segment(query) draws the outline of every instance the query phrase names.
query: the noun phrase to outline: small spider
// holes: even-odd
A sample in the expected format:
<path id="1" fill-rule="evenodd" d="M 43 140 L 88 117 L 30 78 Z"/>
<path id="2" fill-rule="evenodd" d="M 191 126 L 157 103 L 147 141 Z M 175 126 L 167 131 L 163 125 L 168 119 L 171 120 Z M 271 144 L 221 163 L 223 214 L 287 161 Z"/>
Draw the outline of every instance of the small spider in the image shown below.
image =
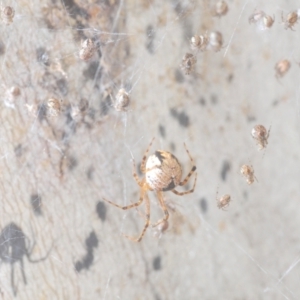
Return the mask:
<path id="1" fill-rule="evenodd" d="M 228 11 L 228 6 L 226 2 L 221 0 L 222 1 L 218 1 L 214 6 L 212 10 L 213 17 L 214 16 L 220 17 L 226 15 Z"/>
<path id="2" fill-rule="evenodd" d="M 183 71 L 184 71 L 185 75 L 189 75 L 192 71 L 197 61 L 196 57 L 192 54 L 190 53 L 186 53 L 183 58 L 180 66 Z"/>
<path id="3" fill-rule="evenodd" d="M 275 19 L 274 15 L 273 18 L 262 11 L 255 10 L 255 11 L 249 18 L 249 23 L 253 23 L 257 24 L 259 29 L 261 30 L 265 30 L 271 28 L 275 20 Z"/>
<path id="4" fill-rule="evenodd" d="M 266 128 L 262 125 L 255 125 L 251 133 L 252 133 L 252 137 L 257 141 L 257 145 L 259 146 L 259 150 L 265 149 L 268 143 L 268 141 L 270 130 L 270 128 L 267 132 Z"/>
<path id="5" fill-rule="evenodd" d="M 123 112 L 127 111 L 128 107 L 130 103 L 130 98 L 128 94 L 125 89 L 121 88 L 118 92 L 115 99 L 114 107 L 116 110 L 117 111 L 123 111 Z"/>
<path id="6" fill-rule="evenodd" d="M 221 33 L 217 31 L 214 31 L 209 34 L 209 48 L 216 52 L 220 51 L 223 45 L 223 38 Z"/>
<path id="7" fill-rule="evenodd" d="M 171 191 L 177 195 L 181 196 L 195 192 L 194 191 L 197 179 L 197 173 L 195 173 L 195 178 L 193 188 L 184 192 L 179 192 L 174 189 L 178 186 L 184 186 L 196 170 L 196 166 L 194 165 L 186 177 L 181 182 L 182 172 L 182 168 L 177 158 L 172 153 L 162 150 L 158 150 L 152 155 L 147 158 L 147 156 L 154 139 L 153 138 L 143 157 L 141 165 L 141 172 L 146 176 L 141 180 L 139 179 L 135 171 L 133 171 L 133 176 L 140 188 L 140 197 L 138 202 L 125 206 L 121 206 L 106 199 L 103 200 L 121 209 L 125 210 L 139 206 L 145 200 L 146 211 L 145 218 L 145 225 L 139 237 L 135 238 L 125 235 L 124 236 L 136 242 L 140 242 L 142 239 L 150 223 L 150 205 L 149 198 L 147 194 L 148 191 L 155 191 L 160 205 L 164 213 L 164 217 L 153 225 L 153 227 L 157 226 L 162 223 L 168 221 L 169 215 L 167 206 L 162 193 L 166 191 Z M 184 145 L 187 153 L 192 163 L 194 162 L 185 144 Z M 133 159 L 133 166 L 135 170 L 135 162 Z"/>
<path id="8" fill-rule="evenodd" d="M 251 14 L 248 20 L 250 24 L 252 23 L 256 23 L 262 20 L 265 15 L 265 13 L 263 11 L 255 10 L 253 14 Z"/>
<path id="9" fill-rule="evenodd" d="M 224 210 L 229 206 L 231 199 L 230 195 L 226 194 L 224 195 L 220 198 L 219 199 L 217 195 L 216 197 L 217 203 L 217 207 L 220 209 Z M 217 194 L 218 196 L 218 193 Z"/>
<path id="10" fill-rule="evenodd" d="M 285 28 L 286 29 L 291 28 L 289 29 L 294 30 L 293 27 L 297 22 L 298 20 L 298 15 L 297 11 L 289 12 L 287 16 L 285 20 L 283 16 L 283 11 L 281 15 L 282 19 L 283 24 L 284 22 Z"/>
<path id="11" fill-rule="evenodd" d="M 13 22 L 13 17 L 14 19 L 15 12 L 13 8 L 9 6 L 4 6 L 6 7 L 1 7 L 1 18 L 4 24 L 9 25 Z"/>
<path id="12" fill-rule="evenodd" d="M 56 117 L 60 114 L 61 110 L 61 103 L 62 101 L 55 98 L 52 98 L 48 99 L 46 107 L 47 107 L 47 116 L 52 117 Z"/>
<path id="13" fill-rule="evenodd" d="M 81 48 L 79 52 L 79 58 L 84 61 L 88 61 L 89 59 L 93 57 L 97 50 L 97 47 L 95 43 L 92 39 L 87 39 L 81 42 Z"/>
<path id="14" fill-rule="evenodd" d="M 267 15 L 264 15 L 262 21 L 263 25 L 262 29 L 266 29 L 271 28 L 275 20 L 275 18 L 273 15 L 273 19 L 271 16 Z"/>
<path id="15" fill-rule="evenodd" d="M 198 50 L 202 51 L 206 50 L 206 48 L 208 44 L 208 39 L 207 34 L 203 35 L 194 35 L 190 40 L 190 44 L 191 50 Z"/>
<path id="16" fill-rule="evenodd" d="M 287 73 L 291 66 L 291 64 L 289 60 L 285 59 L 282 60 L 276 63 L 275 67 L 276 75 L 275 73 L 276 78 L 282 77 Z"/>
<path id="17" fill-rule="evenodd" d="M 254 174 L 254 170 L 252 166 L 248 165 L 242 165 L 241 169 L 240 170 L 241 174 L 245 177 L 248 184 L 250 185 L 254 182 L 255 178 L 257 180 Z"/>
<path id="18" fill-rule="evenodd" d="M 23 257 L 26 256 L 29 262 L 33 263 L 37 263 L 46 260 L 51 250 L 51 248 L 46 255 L 40 259 L 34 260 L 31 257 L 32 252 L 35 245 L 34 241 L 32 245 L 29 245 L 29 239 L 25 236 L 23 232 L 19 226 L 12 222 L 5 227 L 3 229 L 0 234 L 0 259 L 5 263 L 9 263 L 11 266 L 11 284 L 14 296 L 18 295 L 17 294 L 17 289 L 14 282 L 14 264 L 18 261 L 20 262 L 21 270 L 22 275 L 24 284 L 28 284 L 26 278 L 24 271 Z M 27 245 L 25 244 L 27 240 Z"/>

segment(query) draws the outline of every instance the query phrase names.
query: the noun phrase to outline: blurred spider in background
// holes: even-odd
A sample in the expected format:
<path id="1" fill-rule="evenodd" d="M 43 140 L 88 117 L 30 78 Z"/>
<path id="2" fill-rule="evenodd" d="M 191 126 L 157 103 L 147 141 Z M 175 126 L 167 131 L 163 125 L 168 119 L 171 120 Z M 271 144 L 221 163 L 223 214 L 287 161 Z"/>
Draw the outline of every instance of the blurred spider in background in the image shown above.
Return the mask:
<path id="1" fill-rule="evenodd" d="M 138 238 L 135 238 L 122 234 L 126 237 L 133 241 L 140 242 L 142 239 L 150 223 L 150 203 L 147 191 L 155 191 L 160 205 L 164 213 L 164 217 L 152 226 L 157 226 L 161 224 L 166 224 L 169 217 L 169 213 L 162 193 L 166 191 L 171 191 L 177 195 L 182 196 L 194 192 L 197 179 L 197 172 L 196 174 L 193 187 L 189 190 L 184 192 L 179 192 L 175 190 L 176 186 L 184 186 L 196 170 L 196 166 L 194 164 L 187 176 L 181 182 L 182 172 L 182 168 L 177 158 L 172 153 L 162 150 L 158 150 L 152 155 L 147 158 L 147 155 L 153 142 L 154 138 L 153 138 L 143 157 L 141 165 L 141 172 L 146 175 L 141 181 L 134 170 L 133 175 L 140 188 L 140 197 L 138 202 L 125 206 L 119 205 L 104 198 L 105 201 L 121 209 L 125 210 L 139 206 L 145 200 L 146 211 L 144 228 Z M 184 143 L 184 145 L 187 153 L 193 165 L 194 161 Z M 136 168 L 135 162 L 133 159 L 133 167 Z"/>

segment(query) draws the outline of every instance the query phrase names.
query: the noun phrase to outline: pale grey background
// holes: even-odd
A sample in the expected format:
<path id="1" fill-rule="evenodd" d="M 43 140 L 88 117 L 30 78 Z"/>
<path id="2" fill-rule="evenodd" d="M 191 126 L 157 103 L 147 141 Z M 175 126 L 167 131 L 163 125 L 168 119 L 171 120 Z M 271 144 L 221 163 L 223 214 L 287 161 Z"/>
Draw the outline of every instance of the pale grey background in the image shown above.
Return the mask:
<path id="1" fill-rule="evenodd" d="M 0 265 L 1 299 L 214 299 L 236 300 L 269 299 L 300 299 L 300 241 L 299 98 L 300 24 L 295 25 L 295 31 L 285 30 L 280 16 L 298 8 L 299 1 L 242 1 L 236 0 L 228 1 L 229 13 L 221 18 L 213 18 L 210 9 L 215 1 L 116 1 L 35 1 L 2 1 L 2 5 L 12 5 L 16 13 L 13 23 L 8 26 L 1 24 L 1 149 L 0 171 L 1 181 L 1 228 L 14 221 L 31 241 L 37 242 L 31 257 L 37 259 L 44 256 L 50 248 L 50 254 L 44 262 L 32 264 L 24 256 L 24 270 L 28 284 L 23 282 L 19 261 L 14 266 L 17 297 L 13 296 L 11 281 L 11 266 L 5 262 Z M 132 176 L 131 152 L 138 164 L 153 136 L 157 137 L 151 150 L 162 149 L 173 152 L 182 164 L 185 175 L 192 166 L 183 145 L 185 141 L 197 165 L 198 181 L 194 194 L 181 197 L 166 192 L 165 197 L 177 211 L 171 214 L 170 229 L 159 240 L 150 228 L 141 243 L 134 243 L 121 236 L 121 232 L 137 236 L 143 227 L 143 219 L 136 210 L 126 212 L 105 204 L 99 216 L 95 208 L 103 196 L 122 205 L 138 200 L 139 189 Z M 210 51 L 198 54 L 195 71 L 189 77 L 183 74 L 179 67 L 183 55 L 189 51 L 189 40 L 191 35 L 220 30 L 224 38 L 224 47 L 217 53 Z M 63 111 L 58 118 L 40 121 L 35 112 L 52 97 L 63 99 Z M 78 56 L 81 40 L 87 37 L 98 39 L 101 44 L 99 51 L 90 62 L 81 61 Z M 247 20 L 256 7 L 275 17 L 275 22 L 271 30 L 263 31 Z M 127 113 L 115 112 L 108 93 L 115 95 L 122 86 L 130 91 L 131 105 Z M 264 151 L 258 151 L 250 131 L 256 123 L 271 129 L 268 148 Z M 84 122 L 70 119 L 70 111 L 83 97 L 89 101 L 90 109 Z M 258 181 L 249 187 L 238 171 L 243 163 L 253 164 Z M 293 64 L 290 70 L 280 81 L 275 76 L 274 64 L 285 57 Z M 216 191 L 231 194 L 232 201 L 227 211 L 218 210 L 216 202 Z M 8 103 L 7 90 L 14 85 L 20 86 L 21 96 Z M 152 200 L 152 221 L 162 216 L 153 193 L 149 193 Z M 86 240 L 92 231 L 99 241 L 87 251 Z M 33 209 L 30 198 L 38 194 L 42 203 Z M 86 255 L 85 268 L 79 271 L 78 264 Z"/>

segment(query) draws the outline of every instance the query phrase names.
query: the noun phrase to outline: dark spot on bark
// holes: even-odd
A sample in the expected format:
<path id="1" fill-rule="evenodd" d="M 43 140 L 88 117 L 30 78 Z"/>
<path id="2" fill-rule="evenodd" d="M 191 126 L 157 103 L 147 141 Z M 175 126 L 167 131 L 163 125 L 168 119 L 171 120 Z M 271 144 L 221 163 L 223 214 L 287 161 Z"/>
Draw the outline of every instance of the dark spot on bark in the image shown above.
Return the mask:
<path id="1" fill-rule="evenodd" d="M 87 251 L 85 256 L 80 260 L 78 260 L 75 264 L 75 268 L 77 272 L 79 272 L 83 269 L 84 269 L 88 270 L 93 263 L 94 259 L 93 250 L 98 247 L 99 242 L 97 237 L 94 231 L 92 231 L 85 241 Z"/>
<path id="2" fill-rule="evenodd" d="M 69 14 L 69 16 L 75 19 L 76 16 L 79 15 L 85 19 L 89 17 L 89 16 L 86 10 L 82 8 L 73 0 L 63 0 L 63 3 L 65 7 Z"/>
<path id="3" fill-rule="evenodd" d="M 100 112 L 102 116 L 103 116 L 107 115 L 109 111 L 112 106 L 112 104 L 111 100 L 109 96 L 105 97 L 105 98 L 101 100 L 100 105 Z"/>
<path id="4" fill-rule="evenodd" d="M 179 123 L 182 127 L 188 127 L 190 125 L 190 121 L 188 115 L 183 111 L 179 113 L 176 109 L 177 108 L 171 108 L 170 111 L 171 116 L 177 119 Z"/>
<path id="5" fill-rule="evenodd" d="M 177 0 L 173 1 L 175 0 L 171 1 L 173 2 L 173 6 L 175 11 L 179 16 L 182 12 L 182 8 L 181 3 Z"/>
<path id="6" fill-rule="evenodd" d="M 106 219 L 107 208 L 104 202 L 100 201 L 99 201 L 96 206 L 96 211 L 98 216 L 102 221 L 103 223 Z"/>
<path id="7" fill-rule="evenodd" d="M 170 148 L 172 152 L 175 152 L 176 150 L 176 146 L 174 142 L 171 142 L 170 144 Z"/>
<path id="8" fill-rule="evenodd" d="M 164 126 L 160 124 L 159 127 L 159 132 L 162 137 L 165 138 L 166 135 L 165 128 Z"/>
<path id="9" fill-rule="evenodd" d="M 206 199 L 205 198 L 201 198 L 200 201 L 200 207 L 203 213 L 206 213 L 208 209 L 208 204 Z"/>
<path id="10" fill-rule="evenodd" d="M 214 105 L 218 103 L 218 97 L 214 94 L 212 94 L 210 99 L 212 104 L 214 104 Z"/>
<path id="11" fill-rule="evenodd" d="M 177 110 L 175 108 L 171 108 L 170 111 L 171 116 L 175 118 L 179 117 L 178 116 Z"/>
<path id="12" fill-rule="evenodd" d="M 247 117 L 247 121 L 250 122 L 252 122 L 256 120 L 257 119 L 253 116 L 249 115 Z"/>
<path id="13" fill-rule="evenodd" d="M 226 181 L 228 172 L 230 171 L 231 166 L 229 161 L 225 160 L 224 159 L 221 170 L 221 174 L 220 175 L 222 180 L 225 181 Z"/>
<path id="14" fill-rule="evenodd" d="M 176 69 L 175 72 L 175 78 L 176 82 L 181 83 L 183 83 L 185 80 L 185 78 L 181 70 L 180 69 Z"/>
<path id="15" fill-rule="evenodd" d="M 199 101 L 199 103 L 203 106 L 207 105 L 206 104 L 206 101 L 204 97 L 201 97 Z"/>
<path id="16" fill-rule="evenodd" d="M 75 264 L 75 268 L 77 272 L 79 272 L 83 269 L 83 265 L 81 261 L 77 261 Z"/>
<path id="17" fill-rule="evenodd" d="M 0 56 L 4 54 L 5 52 L 5 45 L 1 39 L 0 41 Z"/>
<path id="18" fill-rule="evenodd" d="M 97 248 L 98 246 L 98 239 L 94 231 L 92 231 L 89 236 L 86 240 L 85 242 L 86 244 L 87 249 L 88 249 L 92 250 L 90 249 Z"/>
<path id="19" fill-rule="evenodd" d="M 81 261 L 77 261 L 75 264 L 75 268 L 77 272 L 79 272 L 83 269 L 84 269 L 88 270 L 92 264 L 94 259 L 93 251 L 92 250 L 88 250 L 86 255 L 85 255 Z"/>
<path id="20" fill-rule="evenodd" d="M 153 260 L 153 269 L 156 270 L 160 270 L 162 268 L 161 265 L 161 258 L 160 256 L 156 256 Z"/>
<path id="21" fill-rule="evenodd" d="M 37 111 L 37 117 L 40 122 L 41 122 L 46 119 L 47 112 L 47 108 L 45 104 L 43 103 L 39 105 Z"/>
<path id="22" fill-rule="evenodd" d="M 87 171 L 86 173 L 87 177 L 89 180 L 93 180 L 94 168 L 93 166 L 90 166 Z"/>
<path id="23" fill-rule="evenodd" d="M 24 148 L 23 150 L 23 148 L 22 144 L 18 144 L 14 149 L 15 155 L 18 157 L 22 156 Z"/>
<path id="24" fill-rule="evenodd" d="M 229 83 L 231 83 L 234 77 L 234 75 L 232 73 L 228 75 L 227 79 Z"/>
<path id="25" fill-rule="evenodd" d="M 83 76 L 87 78 L 87 79 L 94 80 L 96 81 L 100 79 L 101 75 L 101 69 L 99 61 L 91 61 L 88 66 L 83 72 Z"/>
<path id="26" fill-rule="evenodd" d="M 178 120 L 180 125 L 184 127 L 189 127 L 190 123 L 188 115 L 184 112 L 181 112 L 178 116 Z"/>
<path id="27" fill-rule="evenodd" d="M 88 113 L 87 114 L 90 119 L 94 121 L 95 121 L 96 114 L 96 110 L 95 109 L 91 107 L 91 108 L 88 109 Z"/>
<path id="28" fill-rule="evenodd" d="M 70 171 L 72 171 L 76 166 L 77 168 L 78 163 L 77 159 L 75 157 L 71 156 L 69 156 L 68 159 L 67 166 L 69 170 Z"/>
<path id="29" fill-rule="evenodd" d="M 65 78 L 61 78 L 56 81 L 57 87 L 60 92 L 63 96 L 66 96 L 68 93 L 68 82 Z"/>

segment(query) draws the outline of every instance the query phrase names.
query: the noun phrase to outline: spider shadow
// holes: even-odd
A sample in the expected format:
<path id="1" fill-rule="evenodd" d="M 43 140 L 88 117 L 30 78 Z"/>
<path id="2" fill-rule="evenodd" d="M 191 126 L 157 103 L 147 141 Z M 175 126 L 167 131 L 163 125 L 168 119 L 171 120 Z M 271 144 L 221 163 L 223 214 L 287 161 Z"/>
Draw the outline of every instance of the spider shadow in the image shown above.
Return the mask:
<path id="1" fill-rule="evenodd" d="M 47 259 L 52 249 L 52 247 L 48 250 L 47 254 L 43 257 L 35 260 L 31 258 L 31 255 L 35 245 L 35 240 L 30 246 L 30 241 L 28 237 L 24 234 L 22 230 L 19 226 L 12 222 L 3 228 L 0 234 L 0 256 L 1 262 L 8 263 L 11 265 L 11 283 L 12 289 L 14 296 L 17 296 L 17 288 L 14 282 L 14 264 L 19 261 L 22 275 L 23 281 L 26 286 L 27 280 L 24 270 L 24 264 L 23 259 L 25 255 L 30 263 L 37 263 L 43 261 Z"/>

